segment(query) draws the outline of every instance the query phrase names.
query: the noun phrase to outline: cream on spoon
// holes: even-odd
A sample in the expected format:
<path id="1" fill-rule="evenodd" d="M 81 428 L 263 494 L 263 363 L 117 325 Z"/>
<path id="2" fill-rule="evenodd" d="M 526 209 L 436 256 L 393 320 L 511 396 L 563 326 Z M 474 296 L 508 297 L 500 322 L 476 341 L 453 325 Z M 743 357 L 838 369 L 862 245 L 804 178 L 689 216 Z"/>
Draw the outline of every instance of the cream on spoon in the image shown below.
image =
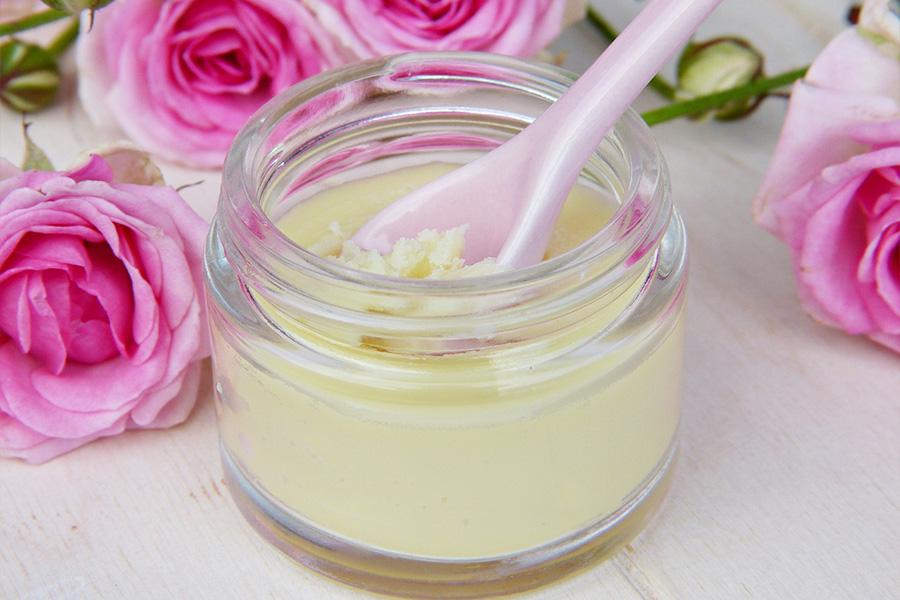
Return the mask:
<path id="1" fill-rule="evenodd" d="M 682 46 L 721 0 L 652 0 L 571 88 L 523 131 L 493 151 L 420 188 L 380 211 L 355 234 L 352 240 L 361 247 L 387 253 L 399 238 L 414 238 L 424 229 L 448 230 L 467 224 L 464 258 L 470 264 L 495 255 L 499 264 L 518 269 L 541 262 L 564 201 L 586 162 L 612 126 L 668 59 Z"/>

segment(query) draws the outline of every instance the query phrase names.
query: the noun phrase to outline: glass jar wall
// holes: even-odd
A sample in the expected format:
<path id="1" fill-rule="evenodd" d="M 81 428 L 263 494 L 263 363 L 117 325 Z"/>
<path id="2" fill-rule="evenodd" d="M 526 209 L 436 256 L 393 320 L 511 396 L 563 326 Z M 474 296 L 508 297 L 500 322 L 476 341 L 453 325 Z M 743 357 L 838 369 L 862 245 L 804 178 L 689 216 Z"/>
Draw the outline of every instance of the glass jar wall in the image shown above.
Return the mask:
<path id="1" fill-rule="evenodd" d="M 363 189 L 378 176 L 430 164 L 469 162 L 523 128 L 570 85 L 573 76 L 553 67 L 484 54 L 416 54 L 356 65 L 296 85 L 268 104 L 240 133 L 226 162 L 220 206 L 207 246 L 207 280 L 222 453 L 232 495 L 248 520 L 274 544 L 304 564 L 343 581 L 377 591 L 421 597 L 471 597 L 531 588 L 606 554 L 638 532 L 663 495 L 674 448 L 679 415 L 685 251 L 684 229 L 672 208 L 665 166 L 648 130 L 634 113 L 625 114 L 585 167 L 580 185 L 592 190 L 608 218 L 580 244 L 532 268 L 450 280 L 405 280 L 356 271 L 298 245 L 281 226 L 289 214 L 328 191 L 352 184 Z M 369 216 L 361 198 L 359 220 Z"/>

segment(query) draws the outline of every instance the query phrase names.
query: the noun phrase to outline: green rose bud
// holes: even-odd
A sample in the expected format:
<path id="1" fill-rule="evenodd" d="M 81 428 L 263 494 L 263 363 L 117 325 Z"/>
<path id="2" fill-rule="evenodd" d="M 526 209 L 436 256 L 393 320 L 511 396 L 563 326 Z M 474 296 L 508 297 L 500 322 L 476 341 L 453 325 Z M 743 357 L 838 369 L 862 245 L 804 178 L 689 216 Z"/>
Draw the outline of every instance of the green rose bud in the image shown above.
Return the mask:
<path id="1" fill-rule="evenodd" d="M 0 45 L 0 101 L 19 112 L 28 113 L 37 111 L 47 106 L 55 99 L 60 81 L 56 58 L 42 47 L 12 39 Z"/>
<path id="2" fill-rule="evenodd" d="M 749 83 L 763 76 L 764 57 L 758 50 L 745 40 L 735 37 L 721 37 L 697 44 L 691 42 L 681 54 L 678 64 L 678 84 L 676 94 L 677 100 L 686 100 L 726 90 Z M 762 100 L 761 96 L 754 98 L 732 102 L 711 112 L 717 120 L 729 120 L 741 118 L 751 113 Z M 705 114 L 693 118 L 703 118 Z"/>
<path id="3" fill-rule="evenodd" d="M 53 9 L 72 14 L 78 13 L 85 10 L 95 11 L 109 4 L 113 0 L 41 0 L 44 4 Z"/>

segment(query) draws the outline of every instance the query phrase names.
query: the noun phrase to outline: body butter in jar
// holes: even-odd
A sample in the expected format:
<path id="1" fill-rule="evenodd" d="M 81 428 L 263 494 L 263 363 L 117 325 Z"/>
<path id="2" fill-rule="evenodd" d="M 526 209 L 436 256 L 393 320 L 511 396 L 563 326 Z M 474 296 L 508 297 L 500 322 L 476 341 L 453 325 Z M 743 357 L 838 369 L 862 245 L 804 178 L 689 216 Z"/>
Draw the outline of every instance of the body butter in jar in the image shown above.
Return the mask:
<path id="1" fill-rule="evenodd" d="M 208 243 L 206 267 L 221 448 L 230 491 L 249 522 L 277 547 L 307 566 L 348 583 L 376 591 L 419 597 L 462 598 L 512 592 L 540 585 L 608 553 L 637 534 L 664 495 L 678 427 L 685 261 L 685 232 L 672 208 L 665 166 L 646 126 L 633 112 L 624 116 L 594 154 L 566 205 L 545 262 L 519 271 L 487 270 L 416 279 L 360 271 L 327 255 L 338 252 L 341 240 L 393 199 L 504 142 L 541 113 L 574 79 L 562 70 L 506 57 L 478 54 L 414 54 L 356 65 L 303 82 L 274 99 L 239 133 L 226 162 L 220 205 Z"/>

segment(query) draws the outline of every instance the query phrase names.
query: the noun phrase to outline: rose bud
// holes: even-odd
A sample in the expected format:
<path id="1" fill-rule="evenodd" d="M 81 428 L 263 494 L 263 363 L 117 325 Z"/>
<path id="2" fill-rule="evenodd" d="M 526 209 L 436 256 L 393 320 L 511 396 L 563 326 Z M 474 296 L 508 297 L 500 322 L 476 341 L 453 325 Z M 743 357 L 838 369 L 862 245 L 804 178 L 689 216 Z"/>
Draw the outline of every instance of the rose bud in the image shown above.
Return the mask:
<path id="1" fill-rule="evenodd" d="M 12 39 L 0 45 L 0 101 L 18 112 L 29 113 L 37 111 L 49 105 L 55 98 L 58 90 L 60 79 L 56 60 L 53 55 L 41 47 Z"/>
<path id="2" fill-rule="evenodd" d="M 735 37 L 720 37 L 699 44 L 691 43 L 683 50 L 678 63 L 678 87 L 675 97 L 680 100 L 686 100 L 723 91 L 752 82 L 762 76 L 764 59 L 763 54 L 745 40 Z M 711 112 L 717 120 L 731 120 L 743 117 L 751 113 L 762 100 L 762 96 L 731 102 Z M 708 113 L 695 116 L 702 119 Z"/>
<path id="3" fill-rule="evenodd" d="M 42 0 L 42 2 L 50 8 L 71 14 L 75 14 L 85 10 L 95 11 L 111 3 L 112 0 Z"/>

